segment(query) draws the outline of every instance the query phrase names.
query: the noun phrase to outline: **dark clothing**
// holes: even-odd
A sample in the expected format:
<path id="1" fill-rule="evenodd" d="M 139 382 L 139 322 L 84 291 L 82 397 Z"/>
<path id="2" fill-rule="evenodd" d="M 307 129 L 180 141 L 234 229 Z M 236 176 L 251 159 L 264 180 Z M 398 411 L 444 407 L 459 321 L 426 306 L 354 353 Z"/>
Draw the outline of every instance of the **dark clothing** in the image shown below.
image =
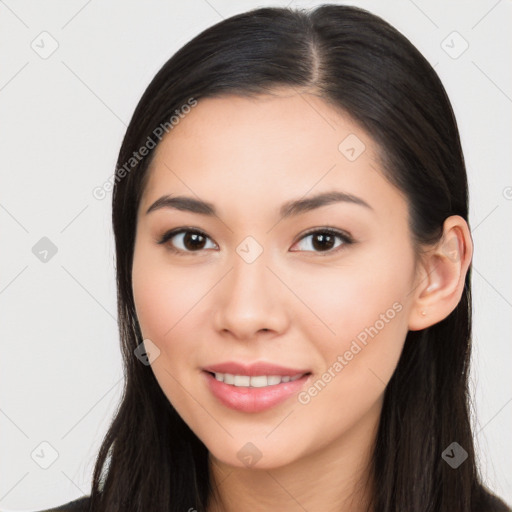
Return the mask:
<path id="1" fill-rule="evenodd" d="M 84 496 L 80 498 L 54 508 L 38 511 L 41 512 L 86 512 L 88 509 L 90 498 L 89 496 Z"/>
<path id="2" fill-rule="evenodd" d="M 512 512 L 512 508 L 509 507 L 506 503 L 496 496 L 489 491 L 484 491 L 480 499 L 473 508 L 475 512 L 479 512 L 480 510 L 483 512 Z"/>
<path id="3" fill-rule="evenodd" d="M 508 506 L 499 498 L 491 494 L 485 493 L 474 507 L 474 512 L 512 512 L 512 508 Z M 38 511 L 41 512 L 87 512 L 90 499 L 88 495 L 60 506 L 50 509 Z"/>

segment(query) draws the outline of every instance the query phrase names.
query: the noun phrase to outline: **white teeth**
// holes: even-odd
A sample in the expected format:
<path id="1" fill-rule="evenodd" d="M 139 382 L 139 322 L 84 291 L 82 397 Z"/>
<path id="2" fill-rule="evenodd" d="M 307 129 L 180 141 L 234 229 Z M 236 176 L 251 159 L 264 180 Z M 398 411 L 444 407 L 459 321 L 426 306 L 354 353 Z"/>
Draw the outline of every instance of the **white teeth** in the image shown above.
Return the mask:
<path id="1" fill-rule="evenodd" d="M 254 376 L 250 377 L 250 386 L 253 387 L 264 387 L 268 385 L 268 377 L 266 376 Z"/>
<path id="2" fill-rule="evenodd" d="M 215 379 L 221 382 L 239 387 L 264 387 L 276 385 L 284 382 L 284 383 L 297 380 L 303 376 L 303 373 L 292 377 L 288 376 L 267 376 L 263 375 L 259 376 L 250 376 L 236 375 L 225 373 L 215 373 Z"/>
<path id="3" fill-rule="evenodd" d="M 234 377 L 234 385 L 238 387 L 246 386 L 250 386 L 251 377 L 249 376 L 241 376 L 237 375 L 235 376 Z"/>

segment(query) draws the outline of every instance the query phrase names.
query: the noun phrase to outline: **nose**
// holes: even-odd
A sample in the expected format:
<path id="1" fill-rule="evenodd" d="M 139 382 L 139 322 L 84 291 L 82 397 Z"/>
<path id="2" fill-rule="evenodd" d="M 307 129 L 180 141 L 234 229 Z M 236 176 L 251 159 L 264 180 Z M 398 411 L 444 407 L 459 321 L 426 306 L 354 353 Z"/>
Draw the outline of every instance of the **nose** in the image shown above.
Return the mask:
<path id="1" fill-rule="evenodd" d="M 253 339 L 261 332 L 270 331 L 275 334 L 283 333 L 287 328 L 289 320 L 287 312 L 290 308 L 285 306 L 285 302 L 290 299 L 285 296 L 287 291 L 276 275 L 276 271 L 267 267 L 268 263 L 264 254 L 250 264 L 237 255 L 233 260 L 233 267 L 217 287 L 214 299 L 215 309 L 214 321 L 216 330 L 222 334 L 230 333 L 233 337 L 239 340 L 248 340 Z"/>

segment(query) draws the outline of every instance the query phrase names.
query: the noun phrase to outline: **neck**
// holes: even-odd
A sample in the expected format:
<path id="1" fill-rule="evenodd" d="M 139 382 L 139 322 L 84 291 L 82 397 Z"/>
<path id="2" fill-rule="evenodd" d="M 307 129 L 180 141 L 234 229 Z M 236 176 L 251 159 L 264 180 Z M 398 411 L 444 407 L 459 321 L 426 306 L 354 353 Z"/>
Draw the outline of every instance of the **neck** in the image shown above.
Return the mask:
<path id="1" fill-rule="evenodd" d="M 237 512 L 241 510 L 274 511 L 289 512 L 321 510 L 325 512 L 368 512 L 373 488 L 371 473 L 371 459 L 381 411 L 380 401 L 367 415 L 350 430 L 313 453 L 307 455 L 284 466 L 266 469 L 235 467 L 226 464 L 209 453 L 209 468 L 213 491 L 208 504 L 208 512 Z"/>

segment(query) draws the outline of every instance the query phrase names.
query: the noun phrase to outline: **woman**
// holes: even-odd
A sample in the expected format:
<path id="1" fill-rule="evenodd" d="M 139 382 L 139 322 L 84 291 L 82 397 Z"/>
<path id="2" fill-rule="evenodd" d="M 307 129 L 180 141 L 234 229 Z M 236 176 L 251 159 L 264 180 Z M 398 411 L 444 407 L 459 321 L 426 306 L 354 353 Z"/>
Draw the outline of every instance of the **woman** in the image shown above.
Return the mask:
<path id="1" fill-rule="evenodd" d="M 381 19 L 356 7 L 324 5 L 310 12 L 268 7 L 231 17 L 201 33 L 182 48 L 160 69 L 138 104 L 120 150 L 113 194 L 113 223 L 116 242 L 119 325 L 127 379 L 123 399 L 98 454 L 91 496 L 53 510 L 136 511 L 329 510 L 357 511 L 464 512 L 511 510 L 483 485 L 476 465 L 468 402 L 471 319 L 470 271 L 473 248 L 468 225 L 467 179 L 456 122 L 447 95 L 434 70 L 406 38 Z"/>

